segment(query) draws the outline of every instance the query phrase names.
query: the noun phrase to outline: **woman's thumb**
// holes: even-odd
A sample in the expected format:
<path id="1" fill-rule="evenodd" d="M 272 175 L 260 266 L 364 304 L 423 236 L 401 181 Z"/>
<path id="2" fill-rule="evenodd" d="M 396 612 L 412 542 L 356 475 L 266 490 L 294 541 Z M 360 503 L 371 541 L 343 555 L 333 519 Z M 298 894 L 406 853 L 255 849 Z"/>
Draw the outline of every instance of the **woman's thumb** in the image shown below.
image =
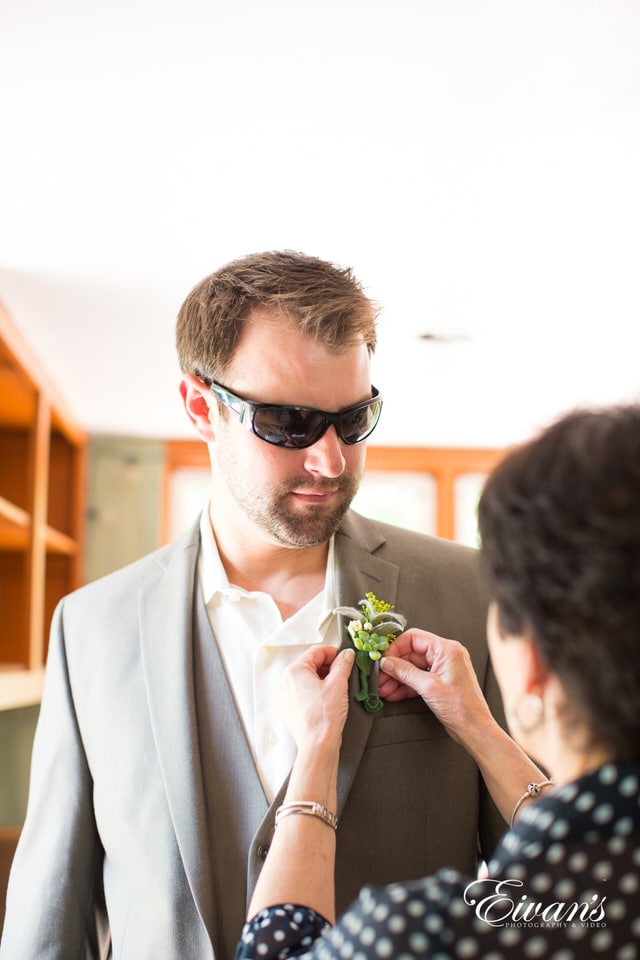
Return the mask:
<path id="1" fill-rule="evenodd" d="M 406 685 L 419 692 L 419 688 L 422 684 L 426 671 L 420 669 L 402 658 L 383 656 L 380 662 L 380 669 L 385 673 L 391 676 L 402 684 Z"/>
<path id="2" fill-rule="evenodd" d="M 331 668 L 331 672 L 335 672 L 338 671 L 348 676 L 353 666 L 355 659 L 355 650 L 352 648 L 344 648 L 336 657 Z"/>

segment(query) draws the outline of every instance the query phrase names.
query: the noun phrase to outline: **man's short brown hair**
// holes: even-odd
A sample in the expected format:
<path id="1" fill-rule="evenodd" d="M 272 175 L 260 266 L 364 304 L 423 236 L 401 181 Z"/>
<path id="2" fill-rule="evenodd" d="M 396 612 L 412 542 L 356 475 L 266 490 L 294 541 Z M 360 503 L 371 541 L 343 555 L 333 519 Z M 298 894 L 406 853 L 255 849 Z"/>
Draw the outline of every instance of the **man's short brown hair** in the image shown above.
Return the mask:
<path id="1" fill-rule="evenodd" d="M 350 268 L 343 268 L 329 262 L 292 251 L 278 251 L 255 254 L 230 262 L 200 282 L 187 297 L 178 315 L 176 337 L 179 362 L 183 372 L 210 379 L 220 378 L 233 357 L 248 317 L 261 310 L 279 313 L 296 325 L 300 332 L 337 351 L 362 343 L 373 353 L 376 343 L 376 306 L 366 295 Z"/>

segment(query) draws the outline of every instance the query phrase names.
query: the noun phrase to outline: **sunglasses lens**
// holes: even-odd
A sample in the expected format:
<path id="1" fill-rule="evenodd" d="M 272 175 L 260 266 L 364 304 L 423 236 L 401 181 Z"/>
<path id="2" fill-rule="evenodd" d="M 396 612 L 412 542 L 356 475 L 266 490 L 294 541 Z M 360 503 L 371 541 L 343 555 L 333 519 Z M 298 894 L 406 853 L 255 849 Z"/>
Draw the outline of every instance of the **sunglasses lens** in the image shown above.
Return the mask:
<path id="1" fill-rule="evenodd" d="M 292 448 L 304 448 L 310 446 L 317 441 L 324 431 L 326 424 L 325 418 L 319 412 L 312 410 L 307 411 L 285 406 L 264 406 L 258 408 L 255 412 L 253 420 L 253 430 L 262 439 L 272 444 Z"/>
<path id="2" fill-rule="evenodd" d="M 374 430 L 379 418 L 382 405 L 381 401 L 377 401 L 369 405 L 347 411 L 341 416 L 339 432 L 344 444 L 354 444 L 366 438 Z"/>
<path id="3" fill-rule="evenodd" d="M 295 449 L 303 449 L 316 443 L 326 430 L 330 423 L 334 423 L 342 441 L 347 444 L 354 444 L 368 437 L 378 423 L 383 401 L 377 399 L 366 404 L 362 404 L 338 414 L 325 414 L 318 410 L 276 405 L 272 406 L 262 405 L 254 407 L 252 422 L 253 432 L 263 440 L 274 445 Z"/>

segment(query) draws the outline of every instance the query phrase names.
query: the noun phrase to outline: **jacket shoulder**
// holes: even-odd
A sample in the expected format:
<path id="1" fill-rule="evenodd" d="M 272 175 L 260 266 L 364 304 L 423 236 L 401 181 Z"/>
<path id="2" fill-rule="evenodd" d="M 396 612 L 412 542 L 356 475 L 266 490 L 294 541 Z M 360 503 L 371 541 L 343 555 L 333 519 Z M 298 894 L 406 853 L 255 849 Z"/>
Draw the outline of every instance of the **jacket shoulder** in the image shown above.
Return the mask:
<path id="1" fill-rule="evenodd" d="M 64 598 L 64 603 L 73 605 L 87 602 L 98 605 L 103 597 L 112 605 L 117 598 L 123 596 L 162 575 L 172 564 L 187 562 L 190 556 L 194 565 L 199 543 L 199 522 L 188 531 L 175 540 L 140 558 L 127 565 L 86 584 Z"/>
<path id="2" fill-rule="evenodd" d="M 441 635 L 457 639 L 469 646 L 479 643 L 481 647 L 486 647 L 485 640 L 486 597 L 480 573 L 479 551 L 461 544 L 362 517 L 350 511 L 339 532 L 350 539 L 352 546 L 344 553 L 351 558 L 357 556 L 358 552 L 365 551 L 396 567 L 398 572 L 396 606 L 408 619 L 410 623 Z"/>
<path id="3" fill-rule="evenodd" d="M 476 569 L 478 564 L 478 550 L 463 544 L 361 516 L 354 511 L 349 511 L 341 527 L 339 532 L 358 543 L 364 548 L 383 556 L 389 555 L 390 560 L 392 554 L 398 558 L 398 562 L 415 557 L 423 561 L 427 558 L 433 558 L 443 563 L 467 566 L 471 569 Z"/>

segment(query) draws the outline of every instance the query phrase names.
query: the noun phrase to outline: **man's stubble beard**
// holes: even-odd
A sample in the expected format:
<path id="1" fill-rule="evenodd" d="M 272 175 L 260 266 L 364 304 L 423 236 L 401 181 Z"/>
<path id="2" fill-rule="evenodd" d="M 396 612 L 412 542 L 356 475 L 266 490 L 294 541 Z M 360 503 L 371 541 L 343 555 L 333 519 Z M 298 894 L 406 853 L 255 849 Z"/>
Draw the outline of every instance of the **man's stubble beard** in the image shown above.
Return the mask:
<path id="1" fill-rule="evenodd" d="M 297 548 L 311 547 L 327 542 L 337 530 L 357 491 L 361 480 L 361 474 L 354 473 L 332 480 L 319 481 L 305 477 L 289 483 L 286 488 L 274 492 L 268 501 L 242 489 L 234 489 L 235 484 L 231 484 L 231 490 L 239 506 L 254 523 L 265 531 L 280 545 Z M 309 505 L 302 511 L 293 510 L 289 506 L 291 491 L 301 492 L 306 487 L 318 491 L 324 489 L 336 491 L 331 506 L 321 504 Z"/>

